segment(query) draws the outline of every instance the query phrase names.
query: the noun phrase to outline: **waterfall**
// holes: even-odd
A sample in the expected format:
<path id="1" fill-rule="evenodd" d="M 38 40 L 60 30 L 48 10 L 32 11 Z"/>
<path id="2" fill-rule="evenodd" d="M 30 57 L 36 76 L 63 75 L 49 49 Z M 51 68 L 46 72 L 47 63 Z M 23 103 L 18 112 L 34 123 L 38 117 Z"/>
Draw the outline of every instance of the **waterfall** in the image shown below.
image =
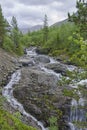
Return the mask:
<path id="1" fill-rule="evenodd" d="M 21 71 L 19 70 L 17 71 L 16 72 L 12 74 L 10 82 L 5 86 L 2 92 L 2 94 L 5 98 L 6 96 L 7 101 L 9 102 L 12 107 L 19 111 L 22 115 L 27 117 L 31 119 L 36 123 L 34 124 L 38 124 L 36 125 L 42 129 L 42 130 L 46 130 L 46 129 L 43 125 L 43 124 L 30 114 L 26 112 L 22 104 L 20 103 L 14 98 L 13 93 L 13 85 L 16 84 L 17 84 L 21 77 Z"/>
<path id="2" fill-rule="evenodd" d="M 78 94 L 80 98 L 78 99 L 80 100 L 72 99 L 71 103 L 71 107 L 69 121 L 70 130 L 87 130 L 87 128 L 81 128 L 74 124 L 77 123 L 78 125 L 78 121 L 80 123 L 86 122 L 86 113 L 84 109 L 85 105 L 85 102 L 84 97 L 83 99 L 79 90 L 78 93 Z M 79 83 L 76 84 L 80 84 L 81 83 L 82 84 L 81 80 Z"/>
<path id="3" fill-rule="evenodd" d="M 78 94 L 80 97 L 78 101 L 76 99 L 72 99 L 71 103 L 71 107 L 69 119 L 69 124 L 68 122 L 70 129 L 71 130 L 83 130 L 83 129 L 84 128 L 79 128 L 72 122 L 79 122 L 77 121 L 81 122 L 86 121 L 85 113 L 82 107 L 84 107 L 85 103 L 84 105 L 84 99 L 82 97 L 80 92 L 78 90 Z M 62 78 L 62 75 L 59 73 L 57 73 L 50 69 L 48 69 L 43 65 L 45 64 L 39 63 L 39 65 L 40 69 L 49 74 L 51 74 L 55 75 L 58 79 L 59 80 L 63 79 Z M 36 51 L 35 53 L 35 49 L 31 49 L 33 50 L 28 50 L 27 53 L 28 56 L 32 57 L 33 56 L 37 56 Z M 64 66 L 68 69 L 66 70 L 72 71 L 78 68 L 72 65 L 65 65 L 64 63 Z M 83 82 L 85 85 L 87 82 L 87 80 L 83 81 L 85 80 L 83 80 L 81 81 L 75 85 L 73 87 L 73 85 L 70 87 L 77 88 L 78 88 L 78 85 L 81 84 L 82 86 Z M 50 61 L 50 65 L 52 63 L 60 63 L 54 59 L 50 57 L 49 56 Z M 70 77 L 65 77 L 68 78 Z M 87 129 L 84 129 L 85 130 L 87 130 Z"/>
<path id="4" fill-rule="evenodd" d="M 14 98 L 13 94 L 14 84 L 17 84 L 19 81 L 21 77 L 21 70 L 17 70 L 11 77 L 11 79 L 9 83 L 5 86 L 2 92 L 3 96 L 7 98 L 7 100 L 11 105 L 11 106 L 17 110 L 25 116 L 32 119 L 37 125 L 38 126 L 43 130 L 44 130 L 48 129 L 44 127 L 43 124 L 30 114 L 26 112 L 22 104 L 17 101 L 18 100 Z M 69 124 L 68 122 L 70 129 L 71 130 L 83 130 L 83 128 L 79 128 L 72 122 L 85 122 L 86 120 L 86 115 L 85 117 L 86 112 L 83 109 L 83 108 L 85 105 L 85 101 L 82 97 L 80 92 L 78 92 L 79 98 L 80 96 L 79 100 L 73 99 L 72 98 L 71 104 L 71 108 L 69 118 Z M 59 73 L 57 73 L 50 69 L 47 69 L 44 64 L 45 63 L 41 64 L 43 63 L 38 63 L 39 68 L 43 71 L 49 74 L 55 75 L 58 79 L 58 80 L 62 78 L 62 75 Z M 30 47 L 32 48 L 26 49 L 27 57 L 29 56 L 34 62 L 34 58 L 38 56 L 39 55 L 35 52 L 36 48 Z M 87 79 L 85 80 L 83 80 L 79 82 L 74 86 L 72 85 L 73 88 L 77 88 L 78 85 L 86 85 L 87 83 Z M 63 64 L 66 66 L 67 70 L 72 71 L 75 69 L 76 69 L 76 67 L 71 65 L 67 65 Z M 50 57 L 49 56 L 50 61 L 50 65 L 52 63 L 59 63 L 59 62 Z M 84 130 L 87 130 L 87 128 L 84 128 Z M 67 76 L 66 78 L 68 78 Z"/>

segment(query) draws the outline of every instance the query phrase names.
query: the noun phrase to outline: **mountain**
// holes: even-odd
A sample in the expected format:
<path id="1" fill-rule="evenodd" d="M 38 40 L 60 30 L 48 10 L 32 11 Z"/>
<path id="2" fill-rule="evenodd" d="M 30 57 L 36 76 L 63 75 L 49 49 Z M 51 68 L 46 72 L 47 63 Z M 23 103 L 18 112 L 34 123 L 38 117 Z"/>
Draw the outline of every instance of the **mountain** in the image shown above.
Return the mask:
<path id="1" fill-rule="evenodd" d="M 61 26 L 62 24 L 66 24 L 68 21 L 68 19 L 66 19 L 55 23 L 52 25 L 51 26 L 51 27 L 56 26 Z"/>
<path id="2" fill-rule="evenodd" d="M 31 32 L 33 31 L 37 31 L 43 28 L 43 26 L 41 25 L 34 25 L 36 26 L 31 26 L 33 27 L 29 28 Z"/>
<path id="3" fill-rule="evenodd" d="M 24 35 L 26 33 L 29 31 L 32 32 L 34 31 L 37 31 L 43 28 L 43 25 L 34 25 L 36 26 L 26 27 L 20 28 L 20 29 Z M 68 22 L 68 19 L 65 19 L 65 20 L 57 22 L 50 26 L 51 27 L 55 26 L 59 26 Z"/>
<path id="4" fill-rule="evenodd" d="M 20 28 L 20 30 L 23 31 L 21 32 L 25 34 L 26 33 L 29 31 L 31 32 L 40 30 L 40 28 L 41 30 L 43 26 L 41 25 L 36 25 L 31 27 L 27 28 L 29 27 L 24 28 Z"/>

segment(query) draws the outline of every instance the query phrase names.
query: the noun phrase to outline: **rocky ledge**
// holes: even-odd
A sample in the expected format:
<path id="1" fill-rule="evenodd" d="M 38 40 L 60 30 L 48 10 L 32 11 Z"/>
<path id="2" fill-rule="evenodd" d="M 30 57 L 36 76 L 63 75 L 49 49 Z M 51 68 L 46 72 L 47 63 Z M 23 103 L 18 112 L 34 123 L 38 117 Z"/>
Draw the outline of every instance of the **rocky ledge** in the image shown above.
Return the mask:
<path id="1" fill-rule="evenodd" d="M 16 61 L 17 57 L 13 56 L 12 56 L 6 52 L 2 49 L 0 47 L 0 87 L 3 87 L 6 83 L 9 77 L 9 74 L 10 76 L 12 72 L 13 73 L 15 71 L 16 67 L 17 59 Z"/>
<path id="2" fill-rule="evenodd" d="M 60 121 L 60 125 L 64 125 L 63 116 L 65 114 L 66 104 L 68 105 L 68 102 L 71 100 L 68 98 L 63 96 L 62 89 L 62 88 L 58 86 L 58 81 L 57 77 L 51 74 L 48 74 L 41 70 L 37 67 L 29 67 L 25 68 L 22 68 L 21 73 L 21 79 L 18 85 L 15 86 L 14 93 L 15 98 L 17 98 L 19 102 L 21 102 L 23 105 L 26 111 L 30 113 L 34 116 L 39 120 L 42 121 L 45 126 L 48 126 L 49 124 L 49 118 L 52 116 L 56 116 L 59 121 Z M 62 130 L 66 128 L 63 127 L 59 129 Z"/>

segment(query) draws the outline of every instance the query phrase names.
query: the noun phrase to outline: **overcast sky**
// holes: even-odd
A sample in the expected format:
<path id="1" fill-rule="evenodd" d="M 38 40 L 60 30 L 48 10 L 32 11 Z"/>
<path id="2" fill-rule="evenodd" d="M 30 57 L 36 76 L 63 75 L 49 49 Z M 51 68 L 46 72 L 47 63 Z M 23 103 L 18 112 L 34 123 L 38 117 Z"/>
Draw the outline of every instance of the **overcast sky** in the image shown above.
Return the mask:
<path id="1" fill-rule="evenodd" d="M 0 0 L 0 3 L 2 7 L 4 17 L 10 22 L 13 15 L 14 16 L 15 16 L 17 20 L 19 28 L 20 27 L 26 27 L 35 25 L 39 24 L 43 24 L 44 16 L 46 13 L 48 17 L 48 23 L 49 25 L 54 24 L 54 23 L 65 19 L 66 17 L 67 19 L 67 13 L 69 12 L 71 13 L 76 11 L 75 4 L 76 6 L 76 0 Z"/>

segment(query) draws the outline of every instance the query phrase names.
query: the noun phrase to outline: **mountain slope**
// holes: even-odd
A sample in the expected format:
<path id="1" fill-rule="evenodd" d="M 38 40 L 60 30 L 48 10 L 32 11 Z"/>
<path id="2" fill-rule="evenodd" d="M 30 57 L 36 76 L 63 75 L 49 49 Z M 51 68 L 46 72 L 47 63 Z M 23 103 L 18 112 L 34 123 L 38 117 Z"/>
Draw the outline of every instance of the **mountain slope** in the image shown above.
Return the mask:
<path id="1" fill-rule="evenodd" d="M 41 25 L 35 25 L 35 26 L 23 28 L 20 28 L 21 31 L 23 31 L 21 32 L 25 34 L 26 33 L 29 31 L 31 32 L 40 30 L 40 28 L 41 30 L 43 26 Z"/>
<path id="2" fill-rule="evenodd" d="M 68 23 L 68 19 L 65 19 L 65 20 L 57 22 L 52 25 L 51 26 L 51 27 L 56 26 L 62 26 L 60 25 Z"/>

